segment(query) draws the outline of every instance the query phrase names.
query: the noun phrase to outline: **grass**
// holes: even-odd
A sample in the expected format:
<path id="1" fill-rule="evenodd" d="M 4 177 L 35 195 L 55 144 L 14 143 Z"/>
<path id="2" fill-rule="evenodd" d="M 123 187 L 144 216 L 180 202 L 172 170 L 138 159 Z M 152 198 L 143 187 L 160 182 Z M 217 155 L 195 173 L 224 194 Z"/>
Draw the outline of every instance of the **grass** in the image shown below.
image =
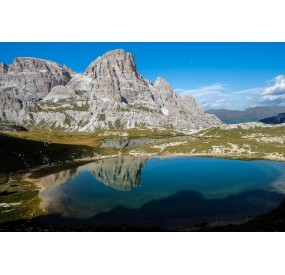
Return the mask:
<path id="1" fill-rule="evenodd" d="M 55 163 L 88 157 L 92 157 L 96 152 L 95 148 L 88 146 L 64 143 L 60 143 L 58 138 L 46 138 L 42 135 L 38 135 L 34 133 L 34 135 L 23 137 L 15 135 L 0 134 L 0 160 L 1 164 L 0 169 L 0 173 L 9 174 L 17 172 L 23 169 L 31 168 L 37 166 L 46 164 Z"/>
<path id="2" fill-rule="evenodd" d="M 85 144 L 93 145 L 89 146 L 83 144 L 77 145 L 76 135 L 66 135 L 65 133 L 53 132 L 35 131 L 25 135 L 24 132 L 12 132 L 9 134 L 0 134 L 0 160 L 1 164 L 0 169 L 0 223 L 17 219 L 29 219 L 44 214 L 42 210 L 39 208 L 40 200 L 38 197 L 38 191 L 34 183 L 22 180 L 16 174 L 24 170 L 29 169 L 46 164 L 55 164 L 68 161 L 71 162 L 77 159 L 89 157 L 93 158 L 95 154 L 100 154 L 109 155 L 113 154 L 115 150 L 111 148 L 97 148 L 101 144 L 96 141 L 92 143 L 92 138 L 87 141 L 84 135 Z M 13 180 L 6 184 L 8 177 Z M 66 142 L 62 141 L 66 138 Z M 9 205 L 12 203 L 17 205 Z M 17 180 L 15 182 L 15 176 Z"/>
<path id="3" fill-rule="evenodd" d="M 40 200 L 38 197 L 38 191 L 35 187 L 33 183 L 27 181 L 23 181 L 19 179 L 14 181 L 8 185 L 4 185 L 0 186 L 0 223 L 16 220 L 23 219 L 30 219 L 39 216 L 44 215 L 46 212 L 40 209 Z"/>
<path id="4" fill-rule="evenodd" d="M 0 184 L 2 184 L 6 183 L 7 179 L 8 181 L 7 175 L 3 174 L 0 173 Z"/>
<path id="5" fill-rule="evenodd" d="M 145 145 L 136 149 L 142 153 L 159 155 L 176 154 L 185 154 L 211 156 L 241 159 L 268 159 L 270 154 L 276 154 L 285 157 L 285 146 L 277 142 L 263 142 L 257 139 L 260 137 L 276 137 L 285 138 L 285 127 L 279 127 L 275 128 L 259 128 L 246 130 L 244 129 L 240 129 L 222 130 L 218 128 L 203 131 L 193 135 L 197 140 L 191 140 L 183 139 L 183 136 L 177 135 L 177 141 L 187 141 L 187 143 L 175 146 L 169 146 L 162 150 L 158 148 L 153 148 L 153 145 Z M 165 144 L 169 143 L 163 141 L 155 145 Z M 222 150 L 219 154 L 215 149 L 215 148 Z M 128 152 L 133 151 L 129 149 Z M 237 150 L 234 149 L 235 146 Z M 175 140 L 169 141 L 172 142 Z"/>
<path id="6" fill-rule="evenodd" d="M 248 150 L 242 155 L 237 155 L 238 158 L 263 158 L 268 154 L 272 153 L 285 154 L 285 146 L 277 142 L 261 142 L 256 139 L 260 137 L 285 137 L 285 127 L 265 128 L 258 128 L 245 130 L 240 128 L 227 130 L 222 130 L 219 128 L 215 128 L 203 131 L 193 135 L 197 140 L 183 139 L 184 134 L 180 132 L 171 129 L 143 128 L 139 129 L 103 130 L 99 130 L 93 133 L 87 132 L 75 132 L 45 131 L 41 130 L 24 132 L 12 132 L 6 135 L 7 136 L 26 140 L 49 143 L 58 147 L 54 149 L 62 151 L 61 146 L 65 145 L 74 146 L 79 146 L 76 150 L 82 150 L 84 146 L 85 151 L 95 150 L 96 153 L 103 154 L 114 153 L 114 149 L 110 148 L 100 148 L 101 142 L 104 139 L 120 138 L 120 134 L 126 133 L 128 138 L 132 139 L 137 138 L 156 138 L 177 137 L 177 141 L 186 141 L 188 143 L 176 146 L 166 147 L 161 153 L 161 150 L 152 148 L 152 145 L 146 145 L 135 148 L 146 153 L 163 154 L 193 154 L 200 154 L 209 155 L 214 154 L 213 149 L 215 147 L 223 148 L 226 156 L 231 154 L 233 144 L 237 146 L 241 149 Z M 128 154 L 131 150 L 126 148 L 122 153 Z M 73 147 L 67 147 L 69 152 L 76 149 Z M 162 141 L 161 143 L 156 143 L 156 145 L 167 143 Z"/>
<path id="7" fill-rule="evenodd" d="M 106 117 L 105 114 L 101 113 L 103 114 L 99 114 L 98 117 L 98 121 L 105 121 Z"/>

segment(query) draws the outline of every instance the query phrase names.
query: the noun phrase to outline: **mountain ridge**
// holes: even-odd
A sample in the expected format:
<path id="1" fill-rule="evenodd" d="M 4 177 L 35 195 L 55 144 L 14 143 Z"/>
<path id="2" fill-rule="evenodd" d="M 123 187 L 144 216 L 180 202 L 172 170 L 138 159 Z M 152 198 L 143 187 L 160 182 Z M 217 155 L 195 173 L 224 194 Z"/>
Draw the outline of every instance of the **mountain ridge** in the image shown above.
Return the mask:
<path id="1" fill-rule="evenodd" d="M 91 62 L 83 74 L 78 74 L 67 67 L 52 61 L 35 58 L 15 58 L 12 65 L 0 64 L 0 122 L 21 125 L 28 128 L 52 129 L 68 131 L 93 131 L 97 129 L 131 128 L 148 126 L 153 127 L 168 127 L 181 130 L 200 129 L 218 125 L 222 122 L 213 115 L 204 113 L 198 106 L 192 96 L 178 96 L 168 82 L 159 76 L 153 84 L 142 76 L 137 70 L 135 60 L 131 53 L 126 53 L 122 48 L 108 52 Z"/>
<path id="2" fill-rule="evenodd" d="M 260 120 L 260 122 L 267 124 L 280 124 L 285 123 L 285 113 L 280 113 L 275 116 L 270 117 L 266 118 Z"/>
<path id="3" fill-rule="evenodd" d="M 247 108 L 247 109 L 243 111 L 237 110 L 229 110 L 225 109 L 209 110 L 205 112 L 208 113 L 216 115 L 222 122 L 223 122 L 227 124 L 232 124 L 248 122 L 257 122 L 267 117 L 271 117 L 276 115 L 279 113 L 285 112 L 285 106 L 257 106 L 259 107 L 255 107 Z"/>

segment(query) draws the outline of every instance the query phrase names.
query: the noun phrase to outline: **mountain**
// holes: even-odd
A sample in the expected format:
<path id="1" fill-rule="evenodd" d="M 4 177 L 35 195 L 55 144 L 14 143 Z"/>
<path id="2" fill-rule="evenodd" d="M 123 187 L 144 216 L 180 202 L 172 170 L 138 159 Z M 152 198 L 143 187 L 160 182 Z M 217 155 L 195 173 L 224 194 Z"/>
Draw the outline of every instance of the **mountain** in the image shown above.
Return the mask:
<path id="1" fill-rule="evenodd" d="M 260 122 L 267 124 L 280 124 L 285 123 L 285 113 L 279 113 L 278 115 L 266 118 L 260 120 Z"/>
<path id="2" fill-rule="evenodd" d="M 83 74 L 77 74 L 67 67 L 50 61 L 33 58 L 15 58 L 13 65 L 0 64 L 0 122 L 5 123 L 21 125 L 28 128 L 56 129 L 70 131 L 93 131 L 97 129 L 131 128 L 143 126 L 162 127 L 169 127 L 180 130 L 201 129 L 218 125 L 222 122 L 213 115 L 204 113 L 197 105 L 193 97 L 189 95 L 178 96 L 169 84 L 162 78 L 158 77 L 154 84 L 144 78 L 138 73 L 133 55 L 119 49 L 108 52 L 91 63 Z"/>
<path id="3" fill-rule="evenodd" d="M 68 84 L 74 74 L 74 72 L 66 67 L 50 61 L 34 58 L 15 58 L 13 64 L 8 66 L 4 63 L 0 63 L 0 121 L 6 123 L 10 123 L 22 125 L 27 125 L 33 123 L 29 115 L 29 109 L 34 107 L 36 103 L 43 99 L 51 90 L 55 86 Z"/>
<path id="4" fill-rule="evenodd" d="M 222 122 L 229 124 L 241 123 L 246 122 L 256 122 L 266 117 L 269 117 L 277 115 L 279 113 L 285 112 L 285 106 L 261 106 L 259 107 L 255 107 L 249 108 L 244 111 L 234 110 L 218 109 L 220 110 L 210 110 L 206 111 L 206 113 L 213 114 L 217 116 Z"/>

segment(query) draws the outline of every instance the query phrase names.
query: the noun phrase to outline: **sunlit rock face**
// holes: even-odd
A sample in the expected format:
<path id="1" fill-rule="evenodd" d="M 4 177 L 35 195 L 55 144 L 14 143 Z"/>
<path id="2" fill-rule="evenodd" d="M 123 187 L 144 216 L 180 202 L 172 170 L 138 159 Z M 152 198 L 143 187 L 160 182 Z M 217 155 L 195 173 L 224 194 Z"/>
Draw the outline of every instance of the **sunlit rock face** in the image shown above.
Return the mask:
<path id="1" fill-rule="evenodd" d="M 31 121 L 33 124 L 33 119 L 30 114 L 30 108 L 33 108 L 37 102 L 44 98 L 50 91 L 54 87 L 58 85 L 63 85 L 67 84 L 74 74 L 71 70 L 54 62 L 35 58 L 15 58 L 13 64 L 9 65 L 9 66 L 3 63 L 0 66 L 0 103 L 1 107 L 0 112 L 0 121 L 26 125 Z"/>
<path id="2" fill-rule="evenodd" d="M 98 58 L 88 66 L 85 75 L 94 78 L 94 85 L 93 89 L 95 97 L 104 97 L 120 103 L 133 104 L 140 106 L 144 106 L 151 109 L 158 109 L 154 102 L 152 93 L 148 85 L 137 71 L 135 62 L 132 54 L 124 52 L 125 51 L 120 49 L 108 52 L 104 55 Z"/>
<path id="3" fill-rule="evenodd" d="M 137 70 L 133 55 L 122 50 L 118 49 L 106 53 L 91 63 L 83 74 L 76 74 L 65 66 L 49 61 L 32 58 L 16 58 L 10 67 L 3 63 L 0 64 L 0 104 L 6 107 L 0 110 L 0 120 L 4 122 L 11 122 L 32 128 L 54 129 L 70 131 L 93 131 L 97 129 L 132 128 L 142 126 L 163 127 L 168 127 L 181 130 L 201 129 L 218 125 L 222 123 L 213 115 L 204 113 L 197 105 L 193 97 L 189 95 L 181 96 L 176 94 L 170 85 L 162 78 L 158 77 L 154 84 L 142 77 Z M 17 118 L 15 114 L 21 112 L 21 116 Z"/>

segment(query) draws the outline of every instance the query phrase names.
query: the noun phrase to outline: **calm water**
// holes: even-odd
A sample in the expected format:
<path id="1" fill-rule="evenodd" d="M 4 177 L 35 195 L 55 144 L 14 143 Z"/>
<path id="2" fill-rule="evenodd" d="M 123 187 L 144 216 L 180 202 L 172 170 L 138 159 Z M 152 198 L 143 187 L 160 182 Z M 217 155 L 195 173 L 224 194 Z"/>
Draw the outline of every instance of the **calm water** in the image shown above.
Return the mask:
<path id="1" fill-rule="evenodd" d="M 234 219 L 262 214 L 273 208 L 284 198 L 285 190 L 285 163 L 266 161 L 244 161 L 207 158 L 177 157 L 161 159 L 157 158 L 146 159 L 142 158 L 121 157 L 119 158 L 99 161 L 39 178 L 38 183 L 40 190 L 39 196 L 42 200 L 41 207 L 47 211 L 57 222 L 74 224 L 76 223 L 89 224 L 100 226 L 175 227 L 189 226 L 200 223 Z"/>

